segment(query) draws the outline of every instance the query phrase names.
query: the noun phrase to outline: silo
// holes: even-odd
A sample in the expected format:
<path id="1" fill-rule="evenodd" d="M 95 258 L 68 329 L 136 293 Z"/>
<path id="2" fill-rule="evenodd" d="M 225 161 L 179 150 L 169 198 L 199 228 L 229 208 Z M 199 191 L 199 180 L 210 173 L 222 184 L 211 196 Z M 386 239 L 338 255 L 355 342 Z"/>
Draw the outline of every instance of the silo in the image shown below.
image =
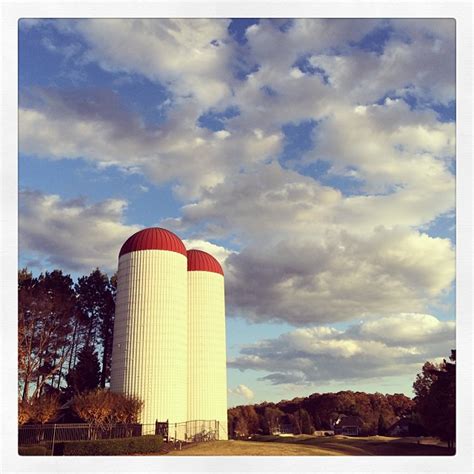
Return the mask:
<path id="1" fill-rule="evenodd" d="M 111 390 L 139 396 L 144 402 L 140 423 L 154 425 L 155 421 L 184 422 L 187 418 L 187 259 L 185 246 L 176 234 L 160 228 L 148 228 L 134 234 L 125 242 L 120 251 L 118 264 L 116 305 L 111 374 Z"/>
<path id="2" fill-rule="evenodd" d="M 227 439 L 227 401 L 226 356 L 225 308 L 224 293 L 224 277 L 222 268 L 215 258 L 205 252 L 198 250 L 189 250 L 187 254 L 188 258 L 188 420 L 217 420 L 219 424 L 219 439 Z"/>

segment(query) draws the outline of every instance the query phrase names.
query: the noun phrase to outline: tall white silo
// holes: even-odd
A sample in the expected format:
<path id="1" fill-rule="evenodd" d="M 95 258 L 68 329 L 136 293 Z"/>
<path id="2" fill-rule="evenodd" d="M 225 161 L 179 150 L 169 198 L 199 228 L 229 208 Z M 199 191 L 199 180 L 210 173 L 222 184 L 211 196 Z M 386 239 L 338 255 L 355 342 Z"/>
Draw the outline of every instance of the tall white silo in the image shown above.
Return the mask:
<path id="1" fill-rule="evenodd" d="M 187 259 L 185 246 L 175 234 L 160 228 L 147 228 L 133 235 L 122 246 L 119 256 L 116 305 L 111 373 L 111 390 L 138 396 L 145 402 L 139 422 L 152 425 L 155 421 L 184 422 L 187 418 Z"/>
<path id="2" fill-rule="evenodd" d="M 227 400 L 226 355 L 225 307 L 224 292 L 224 277 L 222 268 L 215 258 L 205 252 L 197 250 L 189 250 L 187 254 L 188 258 L 188 420 L 217 420 L 219 424 L 219 439 L 227 439 Z"/>

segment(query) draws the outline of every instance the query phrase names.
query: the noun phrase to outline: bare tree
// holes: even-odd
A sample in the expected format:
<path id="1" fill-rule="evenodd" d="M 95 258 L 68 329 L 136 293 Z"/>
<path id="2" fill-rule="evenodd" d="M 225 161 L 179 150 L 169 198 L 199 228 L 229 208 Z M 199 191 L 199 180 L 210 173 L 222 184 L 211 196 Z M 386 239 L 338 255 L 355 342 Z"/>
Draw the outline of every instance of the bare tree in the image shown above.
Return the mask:
<path id="1" fill-rule="evenodd" d="M 75 297 L 71 278 L 60 271 L 56 270 L 50 273 L 41 274 L 38 278 L 33 278 L 31 273 L 24 269 L 19 272 L 19 307 L 18 330 L 18 347 L 19 391 L 23 400 L 39 397 L 42 393 L 44 385 L 52 382 L 53 378 L 61 369 L 69 351 L 68 338 L 71 332 L 71 323 L 75 310 Z"/>

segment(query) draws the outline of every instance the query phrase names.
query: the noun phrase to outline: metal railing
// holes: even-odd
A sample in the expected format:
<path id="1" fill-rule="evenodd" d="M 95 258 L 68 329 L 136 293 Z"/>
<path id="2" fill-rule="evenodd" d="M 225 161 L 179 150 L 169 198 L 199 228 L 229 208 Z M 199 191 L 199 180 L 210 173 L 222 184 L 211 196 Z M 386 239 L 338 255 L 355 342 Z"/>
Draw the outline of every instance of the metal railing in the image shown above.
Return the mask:
<path id="1" fill-rule="evenodd" d="M 173 443 L 184 443 L 213 441 L 219 439 L 219 435 L 222 431 L 217 420 L 193 420 L 179 423 L 132 424 L 118 424 L 103 428 L 94 427 L 90 424 L 84 423 L 56 424 L 30 425 L 20 425 L 18 431 L 18 442 L 19 446 L 43 445 L 53 453 L 55 444 L 61 442 L 72 441 L 125 438 L 146 435 L 162 434 L 166 442 Z M 167 425 L 166 436 L 162 425 Z M 157 430 L 160 425 L 160 431 Z"/>

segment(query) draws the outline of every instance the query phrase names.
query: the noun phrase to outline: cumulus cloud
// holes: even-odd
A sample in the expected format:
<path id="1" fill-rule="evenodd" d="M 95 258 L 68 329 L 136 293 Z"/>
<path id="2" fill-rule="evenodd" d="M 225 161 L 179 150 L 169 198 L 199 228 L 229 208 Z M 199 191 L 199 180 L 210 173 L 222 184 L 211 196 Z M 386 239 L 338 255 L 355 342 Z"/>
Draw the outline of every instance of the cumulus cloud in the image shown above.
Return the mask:
<path id="1" fill-rule="evenodd" d="M 229 85 L 229 63 L 233 48 L 226 40 L 228 35 L 227 30 L 229 20 L 210 19 L 114 19 L 91 19 L 76 22 L 73 27 L 81 34 L 90 47 L 86 58 L 92 61 L 96 61 L 106 70 L 141 74 L 152 80 L 168 84 L 172 91 L 179 96 L 195 95 L 200 104 L 210 107 L 231 93 Z"/>
<path id="2" fill-rule="evenodd" d="M 124 200 L 110 199 L 92 204 L 87 203 L 83 198 L 66 201 L 55 195 L 44 194 L 38 191 L 21 191 L 19 203 L 19 220 L 20 250 L 44 257 L 53 265 L 75 271 L 89 271 L 97 267 L 113 273 L 116 269 L 118 254 L 122 244 L 130 235 L 139 230 L 139 226 L 123 224 L 123 214 L 127 204 Z"/>
<path id="3" fill-rule="evenodd" d="M 233 389 L 228 389 L 229 394 L 235 395 L 239 397 L 243 397 L 246 401 L 251 401 L 254 397 L 254 392 L 247 386 L 243 384 L 239 384 L 238 386 Z"/>
<path id="4" fill-rule="evenodd" d="M 454 274 L 454 248 L 449 240 L 426 235 L 422 229 L 454 209 L 455 183 L 451 168 L 455 150 L 455 124 L 441 121 L 431 104 L 447 104 L 454 99 L 454 33 L 452 20 L 295 20 L 285 23 L 264 20 L 246 30 L 247 44 L 239 46 L 230 38 L 227 20 L 93 20 L 55 22 L 56 27 L 82 38 L 86 50 L 81 60 L 94 62 L 107 71 L 141 75 L 164 86 L 171 93 L 164 122 L 152 126 L 123 105 L 117 93 L 100 90 L 67 90 L 39 89 L 20 108 L 20 148 L 23 153 L 49 159 L 83 158 L 102 167 L 113 165 L 143 174 L 153 183 L 173 183 L 175 195 L 183 204 L 180 215 L 165 220 L 160 224 L 194 237 L 193 245 L 214 254 L 226 268 L 227 299 L 233 312 L 255 321 L 277 320 L 302 325 L 348 320 L 354 317 L 420 312 L 450 290 Z M 284 126 L 310 120 L 315 123 L 311 146 L 301 158 L 279 163 L 285 141 Z M 69 204 L 40 197 L 35 200 L 38 210 L 65 220 L 69 229 Z M 231 107 L 237 111 L 217 132 L 199 125 L 203 113 L 219 113 Z M 23 239 L 29 247 L 52 253 L 40 232 Z M 386 35 L 376 51 L 364 46 L 368 37 L 384 30 Z M 127 227 L 120 223 L 124 208 L 107 216 L 124 234 Z M 248 74 L 234 74 L 239 55 L 244 56 Z M 208 243 L 226 238 L 238 252 Z M 328 172 L 313 171 L 321 162 L 328 163 Z M 82 203 L 78 208 L 80 213 L 92 207 Z M 349 194 L 343 180 L 353 183 Z M 71 247 L 63 255 L 75 253 Z"/>
<path id="5" fill-rule="evenodd" d="M 274 244 L 248 247 L 237 254 L 229 256 L 227 263 L 227 301 L 235 311 L 254 321 L 274 320 L 299 325 L 349 320 L 359 315 L 373 316 L 401 311 L 423 311 L 426 306 L 445 294 L 449 289 L 455 273 L 453 250 L 449 240 L 431 238 L 426 235 L 404 229 L 388 230 L 380 228 L 365 237 L 358 237 L 342 232 L 325 234 L 323 242 L 299 235 L 292 239 Z"/>
<path id="6" fill-rule="evenodd" d="M 339 330 L 329 327 L 309 327 L 282 334 L 278 338 L 262 340 L 256 343 L 242 347 L 239 355 L 227 363 L 231 367 L 243 370 L 255 370 L 269 373 L 260 378 L 274 384 L 305 384 L 320 383 L 348 379 L 365 380 L 388 376 L 403 375 L 412 375 L 427 360 L 432 360 L 446 355 L 454 345 L 454 321 L 442 321 L 431 315 L 426 314 L 408 313 L 388 316 L 354 325 L 345 330 Z"/>
<path id="7" fill-rule="evenodd" d="M 153 128 L 146 126 L 141 118 L 130 111 L 122 104 L 117 94 L 106 90 L 53 90 L 39 89 L 31 101 L 34 105 L 21 107 L 19 111 L 19 140 L 21 152 L 30 155 L 55 159 L 77 158 L 82 157 L 101 166 L 113 165 L 143 173 L 151 182 L 160 183 L 177 180 L 176 191 L 182 199 L 191 199 L 205 189 L 224 181 L 225 176 L 234 174 L 243 166 L 266 160 L 279 150 L 282 138 L 280 133 L 269 134 L 254 129 L 249 137 L 245 131 L 237 131 L 224 135 L 195 125 L 199 115 L 194 103 L 188 102 L 170 113 L 166 124 Z M 224 159 L 231 156 L 239 156 L 239 160 Z"/>
<path id="8" fill-rule="evenodd" d="M 299 324 L 351 319 L 356 314 L 387 314 L 399 311 L 423 311 L 427 303 L 443 296 L 450 288 L 455 272 L 453 247 L 449 239 L 434 238 L 412 228 L 434 218 L 437 211 L 429 208 L 430 201 L 435 207 L 436 193 L 421 194 L 426 212 L 414 212 L 409 203 L 401 204 L 402 198 L 398 195 L 344 197 L 339 191 L 273 163 L 254 173 L 243 174 L 205 193 L 199 202 L 183 207 L 179 225 L 192 228 L 204 222 L 208 225 L 207 237 L 217 234 L 237 237 L 241 244 L 241 250 L 226 259 L 227 300 L 233 311 L 255 321 L 276 320 Z M 415 190 L 409 202 L 414 205 L 416 198 Z"/>
<path id="9" fill-rule="evenodd" d="M 190 250 L 192 249 L 201 250 L 208 253 L 218 260 L 225 270 L 226 266 L 226 262 L 228 257 L 236 252 L 204 240 L 196 239 L 184 239 L 183 241 L 187 249 Z"/>

